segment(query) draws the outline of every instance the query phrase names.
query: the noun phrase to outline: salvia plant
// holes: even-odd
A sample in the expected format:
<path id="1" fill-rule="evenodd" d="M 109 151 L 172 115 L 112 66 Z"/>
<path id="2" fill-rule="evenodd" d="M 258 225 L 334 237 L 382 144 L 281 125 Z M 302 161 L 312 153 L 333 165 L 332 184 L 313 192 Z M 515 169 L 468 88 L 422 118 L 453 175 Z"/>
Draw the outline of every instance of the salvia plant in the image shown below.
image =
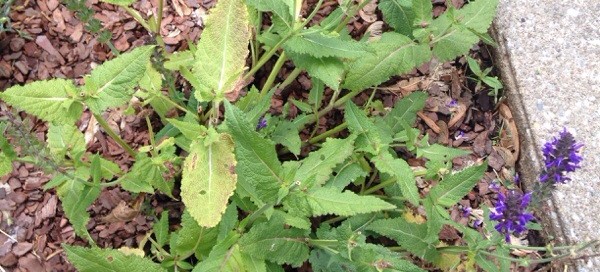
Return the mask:
<path id="1" fill-rule="evenodd" d="M 511 250 L 528 247 L 506 243 L 513 237 L 523 235 L 534 219 L 529 209 L 531 194 L 513 190 L 500 192 L 495 208 L 484 208 L 473 229 L 454 222 L 447 211 L 474 188 L 488 167 L 485 161 L 474 161 L 462 169 L 454 169 L 451 160 L 468 152 L 431 143 L 413 127 L 417 112 L 423 108 L 428 95 L 416 91 L 399 100 L 390 110 L 375 115 L 352 102 L 352 98 L 396 76 L 408 72 L 433 58 L 446 62 L 464 54 L 479 40 L 492 41 L 487 34 L 498 0 L 476 0 L 457 10 L 450 3 L 444 13 L 433 19 L 431 0 L 380 0 L 378 6 L 391 30 L 378 37 L 352 39 L 345 26 L 368 2 L 340 1 L 339 7 L 318 23 L 312 20 L 324 1 L 318 1 L 305 19 L 301 15 L 302 0 L 221 0 L 211 9 L 200 40 L 185 51 L 167 55 L 157 31 L 163 10 L 147 20 L 129 6 L 134 0 L 104 0 L 123 7 L 155 37 L 157 45 L 141 46 L 97 66 L 79 87 L 73 81 L 59 78 L 11 87 L 0 94 L 3 102 L 49 123 L 46 142 L 28 138 L 18 115 L 4 116 L 0 128 L 0 175 L 10 173 L 13 161 L 36 163 L 54 175 L 44 188 L 56 190 L 65 213 L 78 236 L 88 241 L 91 247 L 62 245 L 70 262 L 82 271 L 281 271 L 308 263 L 314 271 L 424 271 L 423 267 L 465 270 L 508 271 L 512 263 L 526 264 L 548 261 L 512 257 Z M 103 187 L 118 186 L 134 194 L 163 194 L 173 198 L 176 184 L 185 207 L 179 228 L 171 230 L 168 211 L 159 215 L 147 240 L 145 257 L 115 249 L 97 248 L 86 227 L 89 220 L 88 207 L 97 199 Z M 102 116 L 106 111 L 130 105 L 134 97 L 156 112 L 165 127 L 155 133 L 147 117 L 152 144 L 135 149 L 122 140 Z M 75 124 L 88 109 L 103 130 L 135 160 L 128 172 L 123 172 L 116 163 L 87 151 L 84 136 Z M 540 183 L 553 185 L 567 180 L 564 174 L 577 168 L 581 159 L 578 153 L 580 147 L 566 130 L 558 139 L 545 146 L 546 168 Z M 307 100 L 289 100 L 283 109 L 293 104 L 302 112 L 293 118 L 268 114 L 274 90 L 285 87 L 305 70 L 313 81 Z M 302 142 L 298 133 L 332 110 L 344 108 L 342 124 Z M 177 71 L 193 86 L 194 93 L 187 98 L 166 81 Z M 461 232 L 464 245 L 447 245 L 438 237 L 445 224 Z M 254 76 L 271 58 L 276 60 L 263 86 L 250 85 Z M 413 168 L 395 151 L 400 149 L 428 162 L 425 168 Z M 296 67 L 283 82 L 275 82 L 284 63 L 290 60 Z M 426 194 L 418 189 L 416 179 L 426 180 L 431 187 Z M 25 147 L 16 152 L 8 142 L 10 138 Z M 326 88 L 334 93 L 329 101 L 323 101 Z M 555 255 L 552 247 L 534 248 Z M 300 149 L 309 147 L 311 152 L 304 156 Z M 414 214 L 421 209 L 426 216 Z"/>

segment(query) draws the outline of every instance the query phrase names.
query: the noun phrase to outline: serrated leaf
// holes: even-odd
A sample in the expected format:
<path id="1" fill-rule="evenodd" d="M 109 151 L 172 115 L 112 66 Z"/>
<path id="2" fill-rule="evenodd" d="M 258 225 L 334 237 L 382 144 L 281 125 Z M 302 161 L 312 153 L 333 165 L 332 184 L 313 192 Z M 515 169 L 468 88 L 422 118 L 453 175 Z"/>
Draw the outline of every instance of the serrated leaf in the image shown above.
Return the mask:
<path id="1" fill-rule="evenodd" d="M 259 11 L 266 12 L 272 12 L 279 20 L 285 27 L 284 29 L 293 29 L 293 15 L 291 11 L 293 8 L 293 2 L 286 0 L 247 0 L 247 4 L 255 8 Z"/>
<path id="2" fill-rule="evenodd" d="M 254 265 L 251 259 L 252 258 L 247 255 L 240 252 L 239 245 L 235 244 L 230 248 L 219 254 L 214 254 L 213 255 L 211 251 L 211 256 L 196 266 L 192 272 L 252 272 L 257 271 L 266 270 L 266 268 L 257 270 L 251 270 L 258 268 L 256 267 L 250 268 L 250 265 Z M 264 260 L 262 263 L 264 267 Z"/>
<path id="3" fill-rule="evenodd" d="M 392 134 L 395 134 L 403 130 L 402 121 L 409 125 L 414 124 L 417 114 L 424 106 L 428 95 L 423 92 L 414 92 L 409 95 L 398 101 L 396 103 L 393 108 L 384 118 L 385 123 L 391 128 Z"/>
<path id="4" fill-rule="evenodd" d="M 160 271 L 166 271 L 157 263 L 152 262 L 150 259 L 146 259 L 135 255 L 128 255 L 118 250 L 113 249 L 87 248 L 63 244 L 62 246 L 66 253 L 68 260 L 81 272 L 113 271 L 118 272 L 137 272 Z"/>
<path id="5" fill-rule="evenodd" d="M 265 95 L 261 95 L 259 90 L 253 85 L 250 89 L 250 91 L 236 103 L 236 106 L 242 110 L 246 115 L 247 120 L 252 124 L 257 124 L 260 118 L 264 116 L 269 109 L 271 105 L 271 99 L 276 89 L 277 88 L 273 88 Z"/>
<path id="6" fill-rule="evenodd" d="M 323 101 L 324 89 L 324 82 L 318 79 L 314 78 L 312 80 L 312 87 L 309 93 L 309 98 L 308 96 L 309 103 L 313 105 L 313 111 L 316 112 L 321 106 Z"/>
<path id="7" fill-rule="evenodd" d="M 388 32 L 383 34 L 379 40 L 368 45 L 376 53 L 372 54 L 365 54 L 351 63 L 343 85 L 343 87 L 352 90 L 361 90 L 381 83 L 387 80 L 394 75 L 399 75 L 407 72 L 427 61 L 431 58 L 431 53 L 428 45 L 417 44 L 407 37 L 397 33 Z"/>
<path id="8" fill-rule="evenodd" d="M 78 91 L 71 80 L 57 79 L 45 81 L 37 81 L 21 86 L 14 86 L 0 93 L 0 99 L 6 103 L 37 117 L 45 121 L 67 124 L 71 124 L 80 118 L 83 111 L 83 105 L 75 99 L 78 95 Z"/>
<path id="9" fill-rule="evenodd" d="M 271 221 L 255 225 L 251 229 L 248 233 L 241 237 L 239 241 L 240 249 L 242 252 L 259 259 L 263 259 L 274 262 L 278 264 L 289 264 L 294 267 L 299 267 L 302 263 L 308 259 L 309 248 L 305 241 L 305 231 L 291 228 L 284 228 L 283 224 L 272 219 Z"/>
<path id="10" fill-rule="evenodd" d="M 207 132 L 206 128 L 196 122 L 189 122 L 185 120 L 169 119 L 167 119 L 170 124 L 171 124 L 181 132 L 186 138 L 190 140 L 194 140 L 203 135 Z"/>
<path id="11" fill-rule="evenodd" d="M 348 101 L 345 106 L 344 118 L 348 125 L 349 130 L 357 136 L 355 141 L 356 151 L 364 151 L 375 155 L 379 153 L 382 146 L 388 143 L 383 143 L 377 129 L 374 124 L 363 111 L 352 102 Z"/>
<path id="12" fill-rule="evenodd" d="M 183 67 L 183 68 L 188 68 L 192 67 L 194 63 L 194 54 L 193 52 L 189 50 L 185 50 L 185 51 L 174 52 L 174 53 L 168 56 L 168 60 L 164 62 L 163 66 L 165 69 L 172 70 L 178 70 Z"/>
<path id="13" fill-rule="evenodd" d="M 205 89 L 196 90 L 195 95 L 198 100 L 202 101 L 202 93 L 208 93 L 220 95 L 231 92 L 244 69 L 247 57 L 249 52 L 248 45 L 250 37 L 248 13 L 247 8 L 243 1 L 237 0 L 222 0 L 217 3 L 216 7 L 212 9 L 209 15 L 195 54 L 195 61 L 193 69 L 194 75 L 203 86 L 197 86 Z"/>
<path id="14" fill-rule="evenodd" d="M 345 72 L 345 67 L 342 61 L 334 57 L 322 57 L 320 58 L 314 57 L 308 54 L 300 54 L 289 52 L 288 55 L 292 60 L 296 67 L 306 70 L 310 76 L 319 79 L 328 86 L 335 90 L 339 90 L 339 87 Z"/>
<path id="15" fill-rule="evenodd" d="M 294 52 L 298 54 L 306 54 L 316 58 L 329 57 L 335 57 L 352 59 L 357 58 L 367 53 L 367 46 L 364 44 L 351 39 L 343 39 L 337 36 L 323 34 L 322 32 L 318 32 L 314 33 L 309 33 L 295 36 L 288 40 L 283 46 L 286 51 Z"/>
<path id="16" fill-rule="evenodd" d="M 433 243 L 439 239 L 439 234 L 443 226 L 445 221 L 437 206 L 435 206 L 434 201 L 431 197 L 432 196 L 428 196 L 424 199 L 423 204 L 427 217 L 427 221 L 426 223 L 427 227 L 427 231 L 426 240 Z M 444 210 L 445 214 L 447 212 Z"/>
<path id="17" fill-rule="evenodd" d="M 175 233 L 174 240 L 170 245 L 173 251 L 180 255 L 187 255 L 191 253 L 194 253 L 196 257 L 200 259 L 204 256 L 207 256 L 217 241 L 218 229 L 216 228 L 206 228 L 199 226 L 195 219 L 190 216 L 186 209 L 181 218 L 181 228 Z"/>
<path id="18" fill-rule="evenodd" d="M 289 198 L 283 203 L 293 212 L 299 212 L 307 216 L 319 216 L 331 214 L 343 216 L 351 216 L 359 214 L 375 212 L 385 210 L 394 209 L 395 206 L 376 197 L 372 196 L 360 196 L 350 191 L 339 192 L 336 188 L 315 188 L 306 193 L 302 192 L 297 192 L 290 194 Z"/>
<path id="19" fill-rule="evenodd" d="M 138 193 L 142 192 L 153 193 L 155 188 L 170 196 L 173 188 L 173 183 L 164 179 L 162 173 L 167 170 L 165 166 L 158 161 L 153 161 L 153 158 L 149 157 L 143 153 L 137 155 L 136 161 L 130 171 L 120 178 L 122 187 L 131 192 Z"/>
<path id="20" fill-rule="evenodd" d="M 66 154 L 70 155 L 72 159 L 77 160 L 81 157 L 86 150 L 86 146 L 83 133 L 73 124 L 62 124 L 60 125 L 51 123 L 49 126 L 47 136 L 47 143 L 50 150 L 58 159 L 63 160 Z"/>
<path id="21" fill-rule="evenodd" d="M 450 28 L 447 33 L 438 39 L 434 39 L 433 53 L 441 62 L 445 62 L 453 59 L 464 54 L 468 53 L 472 46 L 479 41 L 478 36 L 474 34 L 463 26 L 455 25 Z"/>
<path id="22" fill-rule="evenodd" d="M 415 17 L 413 9 L 413 0 L 380 0 L 378 6 L 382 12 L 384 17 L 384 21 L 393 28 L 397 32 L 406 36 L 412 36 L 413 26 L 413 22 Z"/>
<path id="23" fill-rule="evenodd" d="M 355 264 L 342 257 L 338 254 L 331 254 L 324 250 L 316 248 L 318 249 L 312 249 L 309 259 L 311 265 L 311 269 L 315 272 L 338 272 L 357 271 Z"/>
<path id="24" fill-rule="evenodd" d="M 219 232 L 217 239 L 219 241 L 224 239 L 235 227 L 239 223 L 237 205 L 232 201 L 227 207 L 218 226 Z"/>
<path id="25" fill-rule="evenodd" d="M 121 6 L 127 6 L 132 4 L 136 1 L 134 0 L 102 0 L 100 1 L 104 2 Z"/>
<path id="26" fill-rule="evenodd" d="M 359 267 L 359 271 L 378 272 L 384 267 L 386 271 L 419 272 L 426 272 L 424 270 L 407 260 L 400 254 L 392 251 L 381 245 L 366 243 L 361 245 L 352 252 L 354 262 Z"/>
<path id="27" fill-rule="evenodd" d="M 303 186 L 308 186 L 310 187 L 322 184 L 328 180 L 333 171 L 333 168 L 337 165 L 344 162 L 353 152 L 353 144 L 356 136 L 351 136 L 345 139 L 340 139 L 328 138 L 319 150 L 311 152 L 302 162 L 302 164 L 298 169 L 294 178 L 294 181 L 300 181 Z M 314 178 L 314 181 L 309 179 Z"/>
<path id="28" fill-rule="evenodd" d="M 455 12 L 456 16 L 459 20 L 459 22 L 475 32 L 483 33 L 487 32 L 496 13 L 496 8 L 498 4 L 499 0 L 478 0 L 476 1 L 471 1 L 466 5 L 460 9 Z"/>
<path id="29" fill-rule="evenodd" d="M 395 158 L 387 151 L 385 151 L 373 158 L 372 161 L 377 168 L 382 172 L 390 175 L 396 179 L 402 193 L 411 204 L 418 206 L 420 197 L 413 172 L 407 162 L 401 159 Z"/>
<path id="30" fill-rule="evenodd" d="M 344 165 L 338 170 L 336 170 L 337 174 L 324 185 L 324 187 L 335 188 L 339 190 L 337 191 L 342 191 L 346 186 L 353 182 L 360 177 L 367 177 L 367 171 L 363 170 L 359 163 L 355 162 L 349 162 Z"/>
<path id="31" fill-rule="evenodd" d="M 366 229 L 370 230 L 394 240 L 401 246 L 408 251 L 423 259 L 433 262 L 438 259 L 440 255 L 434 244 L 426 242 L 427 228 L 426 224 L 418 224 L 410 223 L 399 217 L 400 218 L 388 219 L 383 219 L 372 222 Z"/>
<path id="32" fill-rule="evenodd" d="M 0 152 L 0 177 L 1 177 L 12 172 L 13 166 L 12 168 L 12 163 L 11 159 L 6 156 L 3 152 Z"/>
<path id="33" fill-rule="evenodd" d="M 211 227 L 215 226 L 220 222 L 222 215 L 226 208 L 229 199 L 236 187 L 237 177 L 234 171 L 236 165 L 233 142 L 229 134 L 223 133 L 218 135 L 218 140 L 212 142 L 207 138 L 202 139 L 192 142 L 190 148 L 191 152 L 186 159 L 184 164 L 181 183 L 181 196 L 184 203 L 191 216 L 197 221 L 200 226 L 207 227 Z"/>
<path id="34" fill-rule="evenodd" d="M 163 211 L 158 222 L 154 223 L 152 227 L 157 242 L 159 246 L 163 246 L 168 242 L 169 238 L 169 215 L 168 211 Z"/>
<path id="35" fill-rule="evenodd" d="M 428 0 L 412 0 L 413 4 L 414 20 L 413 18 L 414 25 L 422 26 L 426 26 L 431 23 L 433 14 L 432 15 L 433 4 L 432 6 L 432 1 Z"/>
<path id="36" fill-rule="evenodd" d="M 472 189 L 483 176 L 484 173 L 487 168 L 487 163 L 482 163 L 484 164 L 470 167 L 450 175 L 446 175 L 441 182 L 430 190 L 430 195 L 434 201 L 434 203 L 449 207 L 454 205 L 472 190 Z"/>
<path id="37" fill-rule="evenodd" d="M 419 147 L 417 150 L 417 157 L 422 157 L 426 158 L 430 160 L 439 161 L 450 161 L 454 158 L 470 154 L 472 152 L 456 148 L 447 147 L 442 145 L 436 144 L 423 147 Z"/>
<path id="38" fill-rule="evenodd" d="M 146 70 L 140 81 L 139 80 L 140 91 L 135 95 L 143 99 L 145 103 L 149 103 L 152 107 L 158 114 L 162 118 L 166 115 L 168 111 L 174 108 L 173 104 L 169 101 L 167 97 L 161 92 L 162 88 L 162 76 L 152 65 L 150 61 L 147 64 Z"/>
<path id="39" fill-rule="evenodd" d="M 277 125 L 270 138 L 277 143 L 281 144 L 286 147 L 287 147 L 289 151 L 296 155 L 300 155 L 301 141 L 299 134 L 297 125 L 291 121 L 287 120 L 281 120 Z"/>
<path id="40" fill-rule="evenodd" d="M 87 106 L 95 113 L 100 113 L 108 108 L 121 106 L 130 100 L 133 93 L 133 89 L 144 75 L 150 57 L 154 50 L 154 46 L 143 46 L 121 55 L 95 68 L 88 77 L 85 78 L 85 85 L 83 89 L 86 95 L 84 100 Z"/>
<path id="41" fill-rule="evenodd" d="M 260 199 L 266 203 L 273 203 L 277 198 L 277 194 L 284 181 L 281 175 L 283 169 L 276 153 L 274 144 L 255 131 L 254 126 L 249 124 L 245 116 L 239 109 L 225 101 L 225 111 L 226 123 L 229 130 L 235 141 L 235 152 L 238 163 L 236 167 L 236 172 L 238 176 L 238 185 L 251 188 L 257 192 Z"/>
<path id="42" fill-rule="evenodd" d="M 78 180 L 72 179 L 68 179 L 57 188 L 57 194 L 62 204 L 63 209 L 77 235 L 85 238 L 92 244 L 94 243 L 86 228 L 88 222 L 90 217 L 86 210 L 96 199 L 100 193 L 99 187 L 93 187 L 87 186 Z"/>

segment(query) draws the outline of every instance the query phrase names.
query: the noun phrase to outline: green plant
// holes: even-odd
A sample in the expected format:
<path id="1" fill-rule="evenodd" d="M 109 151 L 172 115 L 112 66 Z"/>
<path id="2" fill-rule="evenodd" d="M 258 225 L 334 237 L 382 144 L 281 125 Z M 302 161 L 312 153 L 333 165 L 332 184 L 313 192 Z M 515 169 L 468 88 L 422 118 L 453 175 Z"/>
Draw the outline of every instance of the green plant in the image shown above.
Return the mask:
<path id="1" fill-rule="evenodd" d="M 150 61 L 156 46 L 139 47 L 95 68 L 81 87 L 68 80 L 56 79 L 12 87 L 0 94 L 3 101 L 49 123 L 47 145 L 51 161 L 61 169 L 45 187 L 56 189 L 66 214 L 78 235 L 95 244 L 85 228 L 89 217 L 85 210 L 98 196 L 102 188 L 117 185 L 133 193 L 160 193 L 172 196 L 174 180 L 162 174 L 173 169 L 181 176 L 181 199 L 186 207 L 179 230 L 170 232 L 168 213 L 161 213 L 148 238 L 152 260 L 111 249 L 88 248 L 64 245 L 67 257 L 81 271 L 115 270 L 120 271 L 283 271 L 282 265 L 297 267 L 308 261 L 315 271 L 424 271 L 412 262 L 415 258 L 443 269 L 456 268 L 460 263 L 466 269 L 507 270 L 512 260 L 530 264 L 541 260 L 513 259 L 509 254 L 515 246 L 504 243 L 504 235 L 495 232 L 485 210 L 484 223 L 486 236 L 452 221 L 447 209 L 463 198 L 481 178 L 488 165 L 480 160 L 459 171 L 453 171 L 452 159 L 468 153 L 461 150 L 428 143 L 428 137 L 412 127 L 427 98 L 425 93 L 415 92 L 398 101 L 391 110 L 380 115 L 371 115 L 363 109 L 370 105 L 356 105 L 351 99 L 394 76 L 410 71 L 433 57 L 446 61 L 464 54 L 487 33 L 498 1 L 476 0 L 457 10 L 450 5 L 445 13 L 433 19 L 431 0 L 395 1 L 383 0 L 378 3 L 386 21 L 394 30 L 375 40 L 353 40 L 344 27 L 368 2 L 342 1 L 339 7 L 318 24 L 308 25 L 324 1 L 317 2 L 307 19 L 300 16 L 301 1 L 220 0 L 209 16 L 200 41 L 189 50 L 166 56 L 168 61 L 154 63 Z M 110 129 L 102 114 L 107 109 L 126 106 L 134 95 L 154 109 L 165 125 L 155 136 L 150 125 L 151 145 L 135 150 Z M 123 147 L 135 161 L 129 172 L 123 174 L 116 164 L 86 150 L 82 134 L 74 125 L 85 108 L 89 109 L 107 134 Z M 283 108 L 293 104 L 303 112 L 293 119 L 267 114 L 274 90 L 288 85 L 302 71 L 307 71 L 314 84 L 307 101 L 290 100 Z M 324 133 L 302 142 L 298 133 L 332 110 L 344 108 L 344 122 Z M 163 94 L 162 69 L 177 71 L 189 81 L 196 91 L 187 99 L 176 93 Z M 40 162 L 33 156 L 18 157 L 4 137 L 0 137 L 0 175 L 11 171 L 10 161 Z M 439 234 L 445 224 L 460 231 L 468 244 L 450 247 L 439 240 Z M 244 97 L 237 98 L 254 75 L 273 57 L 277 59 L 264 85 L 248 87 Z M 428 161 L 425 168 L 413 168 L 396 153 L 397 148 Z M 296 67 L 283 82 L 275 84 L 276 77 L 286 60 L 291 60 Z M 161 14 L 148 20 L 134 16 L 147 29 L 156 33 Z M 433 184 L 427 194 L 419 192 L 416 178 L 424 178 Z M 124 7 L 132 14 L 138 14 L 127 6 L 133 1 L 106 0 Z M 330 102 L 323 101 L 325 86 L 334 90 Z M 281 161 L 278 153 L 291 153 L 299 158 Z M 300 147 L 314 145 L 313 151 L 304 157 Z M 262 19 L 267 13 L 273 23 L 264 29 Z M 418 207 L 425 211 L 426 218 L 412 214 Z M 166 112 L 177 109 L 182 116 L 168 117 Z M 332 137 L 347 129 L 346 138 Z M 252 66 L 245 69 L 248 57 Z"/>
<path id="2" fill-rule="evenodd" d="M 495 103 L 497 103 L 499 98 L 499 90 L 503 88 L 503 86 L 499 79 L 495 76 L 489 76 L 489 74 L 492 70 L 492 66 L 487 68 L 482 71 L 479 65 L 475 59 L 467 57 L 467 62 L 470 69 L 477 78 L 471 78 L 477 82 L 475 89 L 478 90 L 482 87 L 482 83 L 483 83 L 490 87 L 491 89 L 487 95 L 494 96 Z"/>

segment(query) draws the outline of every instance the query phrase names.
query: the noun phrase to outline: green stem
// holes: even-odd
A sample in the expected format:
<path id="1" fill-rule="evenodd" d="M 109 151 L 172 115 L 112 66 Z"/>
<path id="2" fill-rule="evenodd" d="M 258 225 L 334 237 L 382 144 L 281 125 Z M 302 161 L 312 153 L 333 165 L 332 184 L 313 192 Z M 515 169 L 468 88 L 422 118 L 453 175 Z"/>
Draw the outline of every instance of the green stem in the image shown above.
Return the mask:
<path id="1" fill-rule="evenodd" d="M 120 6 L 129 14 L 141 25 L 149 32 L 151 33 L 155 33 L 154 32 L 140 14 L 135 10 L 127 6 Z"/>
<path id="2" fill-rule="evenodd" d="M 157 27 L 156 32 L 157 36 L 160 36 L 160 32 L 163 15 L 164 1 L 165 0 L 158 0 L 158 4 L 157 17 L 155 18 Z"/>
<path id="3" fill-rule="evenodd" d="M 200 120 L 199 116 L 195 113 L 184 107 L 179 104 L 171 99 L 171 98 L 159 92 L 159 94 L 163 100 L 164 100 L 179 110 L 184 112 L 194 117 L 194 119 L 199 120 Z"/>
<path id="4" fill-rule="evenodd" d="M 370 194 L 388 186 L 389 186 L 397 182 L 397 179 L 395 178 L 390 178 L 370 188 L 365 190 L 362 194 L 365 195 Z M 422 176 L 426 174 L 426 170 L 416 170 L 418 171 L 413 171 L 413 174 L 416 176 Z"/>
<path id="5" fill-rule="evenodd" d="M 341 21 L 334 31 L 339 33 L 359 11 L 372 1 L 370 0 L 365 0 L 349 12 L 348 13 L 344 19 L 344 20 Z"/>
<path id="6" fill-rule="evenodd" d="M 273 205 L 271 204 L 265 204 L 258 210 L 254 212 L 240 222 L 238 229 L 243 230 L 248 226 L 251 226 L 253 222 L 257 219 L 265 212 L 269 209 L 273 207 Z"/>
<path id="7" fill-rule="evenodd" d="M 329 130 L 328 130 L 323 133 L 316 136 L 308 140 L 308 143 L 313 144 L 317 143 L 318 142 L 342 131 L 346 128 L 347 128 L 347 123 L 345 122 L 341 124 Z"/>
<path id="8" fill-rule="evenodd" d="M 272 86 L 277 76 L 283 65 L 287 59 L 285 52 L 282 52 L 271 71 L 260 93 L 260 97 L 263 97 L 268 93 Z"/>
<path id="9" fill-rule="evenodd" d="M 325 240 L 313 239 L 309 239 L 308 242 L 310 246 L 337 246 L 339 242 L 338 240 Z"/>
<path id="10" fill-rule="evenodd" d="M 155 149 L 156 147 L 156 145 L 154 137 L 155 137 L 151 123 L 149 116 L 146 116 L 145 118 L 148 129 L 150 141 L 152 148 L 150 151 L 153 157 L 158 157 L 158 154 Z"/>
<path id="11" fill-rule="evenodd" d="M 484 255 L 485 255 L 497 258 L 511 261 L 519 263 L 526 262 L 529 264 L 534 264 L 551 262 L 552 261 L 571 256 L 571 254 L 567 253 L 546 258 L 532 260 L 530 259 L 524 259 L 509 257 L 498 255 L 482 250 L 478 251 L 478 252 Z"/>
<path id="12" fill-rule="evenodd" d="M 294 81 L 302 71 L 302 69 L 296 68 L 286 77 L 286 79 L 279 85 L 279 89 L 284 89 Z"/>
<path id="13" fill-rule="evenodd" d="M 283 44 L 288 39 L 293 35 L 289 34 L 284 37 L 272 48 L 267 52 L 261 56 L 261 57 L 256 64 L 251 70 L 244 75 L 243 80 L 246 80 L 253 76 L 277 51 Z"/>
<path id="14" fill-rule="evenodd" d="M 135 158 L 137 154 L 124 140 L 111 129 L 109 125 L 106 121 L 100 114 L 96 114 L 94 113 L 93 115 L 97 121 L 107 134 L 124 149 L 131 157 Z"/>

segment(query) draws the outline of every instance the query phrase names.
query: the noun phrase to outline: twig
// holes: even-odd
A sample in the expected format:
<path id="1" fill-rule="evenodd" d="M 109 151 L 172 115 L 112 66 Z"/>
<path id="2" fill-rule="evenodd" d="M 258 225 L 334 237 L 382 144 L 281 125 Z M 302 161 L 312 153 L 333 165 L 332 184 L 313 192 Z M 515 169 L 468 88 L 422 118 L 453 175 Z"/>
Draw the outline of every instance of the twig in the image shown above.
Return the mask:
<path id="1" fill-rule="evenodd" d="M 4 234 L 6 236 L 11 240 L 16 243 L 18 243 L 18 240 L 17 240 L 13 237 L 1 229 L 0 228 L 0 233 Z"/>

